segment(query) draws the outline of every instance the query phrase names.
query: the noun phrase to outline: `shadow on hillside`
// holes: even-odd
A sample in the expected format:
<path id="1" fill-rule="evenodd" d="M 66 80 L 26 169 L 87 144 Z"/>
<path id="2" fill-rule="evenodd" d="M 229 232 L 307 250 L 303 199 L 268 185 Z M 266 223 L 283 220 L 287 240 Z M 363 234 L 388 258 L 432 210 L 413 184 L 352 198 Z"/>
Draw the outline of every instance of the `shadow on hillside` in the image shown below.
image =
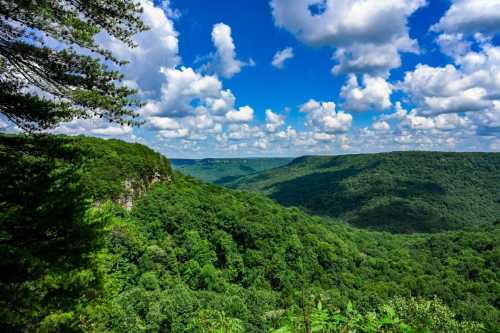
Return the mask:
<path id="1" fill-rule="evenodd" d="M 450 229 L 450 221 L 441 221 L 441 215 L 432 208 L 430 204 L 442 201 L 446 193 L 445 189 L 438 184 L 425 180 L 417 180 L 399 179 L 391 177 L 381 178 L 370 178 L 370 172 L 377 167 L 379 163 L 373 163 L 364 168 L 357 168 L 351 167 L 336 171 L 311 174 L 274 185 L 265 189 L 273 199 L 286 206 L 297 206 L 315 214 L 339 218 L 345 218 L 357 226 L 405 233 L 429 231 L 431 225 L 439 225 L 439 230 Z"/>
<path id="2" fill-rule="evenodd" d="M 435 208 L 422 202 L 417 202 L 397 198 L 387 203 L 381 203 L 373 207 L 363 209 L 355 214 L 353 218 L 349 219 L 350 223 L 358 227 L 395 233 L 407 233 L 436 232 L 455 229 L 458 226 L 447 219 Z"/>
<path id="3" fill-rule="evenodd" d="M 242 176 L 224 176 L 214 181 L 214 184 L 221 185 L 223 185 L 227 183 L 232 182 L 240 178 L 242 178 Z"/>
<path id="4" fill-rule="evenodd" d="M 304 208 L 318 214 L 334 216 L 338 216 L 344 212 L 352 210 L 359 204 L 358 200 L 342 201 L 338 200 L 347 189 L 343 181 L 361 173 L 363 169 L 359 169 L 351 167 L 339 171 L 333 172 L 314 173 L 276 184 L 263 190 L 271 192 L 270 197 L 284 205 L 291 206 L 298 206 Z M 335 201 L 336 205 L 332 205 Z"/>

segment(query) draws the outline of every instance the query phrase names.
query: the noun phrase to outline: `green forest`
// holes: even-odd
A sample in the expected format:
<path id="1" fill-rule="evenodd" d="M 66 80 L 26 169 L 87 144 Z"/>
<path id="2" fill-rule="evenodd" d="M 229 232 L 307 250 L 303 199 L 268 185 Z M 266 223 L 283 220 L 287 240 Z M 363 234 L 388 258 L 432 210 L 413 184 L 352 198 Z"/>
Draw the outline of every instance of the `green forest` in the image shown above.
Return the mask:
<path id="1" fill-rule="evenodd" d="M 308 156 L 295 159 L 288 165 L 246 176 L 224 183 L 227 187 L 262 192 L 283 205 L 300 207 L 311 213 L 341 219 L 359 227 L 396 233 L 432 232 L 481 228 L 500 222 L 500 153 L 396 152 L 389 153 L 334 156 Z"/>
<path id="2" fill-rule="evenodd" d="M 485 225 L 479 230 L 461 230 L 427 234 L 421 233 L 406 235 L 357 229 L 340 219 L 312 216 L 297 208 L 286 208 L 261 194 L 231 190 L 205 183 L 173 171 L 167 159 L 141 145 L 83 137 L 48 136 L 41 138 L 26 136 L 1 136 L 0 155 L 3 162 L 0 168 L 2 187 L 0 202 L 1 240 L 0 321 L 5 332 L 374 332 L 498 332 L 500 277 L 500 229 L 494 224 Z M 127 209 L 123 195 L 134 203 Z"/>
<path id="3" fill-rule="evenodd" d="M 194 160 L 192 159 L 170 159 L 173 168 L 186 175 L 192 176 L 206 182 L 217 184 L 224 184 L 235 180 L 240 177 L 275 168 L 286 165 L 294 159 L 292 158 L 229 158 L 225 159 L 217 158 L 211 158 L 209 159 Z"/>
<path id="4" fill-rule="evenodd" d="M 223 86 L 208 64 L 222 56 L 236 67 L 255 67 L 254 59 L 238 60 L 229 25 L 214 25 L 213 43 L 225 48 L 193 60 L 199 69 L 182 66 L 175 25 L 184 13 L 170 8 L 168 1 L 100 0 L 0 0 L 0 333 L 105 333 L 380 333 L 500 333 L 500 153 L 395 152 L 382 154 L 262 159 L 171 160 L 145 145 L 117 140 L 53 134 L 81 132 L 99 136 L 120 137 L 135 142 L 146 142 L 160 151 L 181 142 L 179 156 L 189 155 L 183 149 L 195 141 L 203 142 L 207 136 L 181 128 L 181 112 L 202 117 L 189 120 L 193 128 L 210 130 L 215 139 L 239 141 L 247 135 L 228 136 L 223 127 L 240 125 L 251 132 L 252 147 L 267 148 L 266 136 L 286 128 L 290 135 L 305 134 L 285 125 L 286 107 L 281 115 L 266 109 L 265 133 L 258 134 L 250 121 L 264 118 L 249 106 L 239 108 L 230 89 Z M 169 91 L 169 81 L 155 81 L 154 74 L 182 73 L 176 95 L 155 100 L 152 93 L 129 76 L 141 66 L 123 67 L 135 59 L 159 60 L 137 44 L 149 41 L 150 51 L 167 43 L 175 58 L 171 65 L 147 68 L 147 82 Z M 323 108 L 334 125 L 339 114 L 351 125 L 351 115 L 335 109 L 335 104 L 310 100 L 306 105 Z M 395 15 L 396 23 L 406 30 L 406 17 Z M 480 135 L 495 135 L 493 126 Z M 142 19 L 149 16 L 153 25 L 149 27 Z M 485 42 L 488 38 L 478 33 L 474 37 Z M 133 134 L 140 125 L 144 136 Z M 236 149 L 250 148 L 242 141 Z M 309 7 L 325 7 L 305 1 Z M 215 114 L 206 117 L 209 106 Z M 274 85 L 270 80 L 262 88 Z"/>

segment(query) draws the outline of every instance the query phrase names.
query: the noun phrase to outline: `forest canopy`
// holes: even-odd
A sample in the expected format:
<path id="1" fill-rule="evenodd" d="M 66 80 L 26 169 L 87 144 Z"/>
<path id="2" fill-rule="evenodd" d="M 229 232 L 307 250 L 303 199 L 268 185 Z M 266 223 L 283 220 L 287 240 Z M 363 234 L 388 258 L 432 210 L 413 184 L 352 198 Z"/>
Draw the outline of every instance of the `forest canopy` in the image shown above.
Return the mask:
<path id="1" fill-rule="evenodd" d="M 309 323 L 322 332 L 335 332 L 350 326 L 358 332 L 378 332 L 384 324 L 387 332 L 419 332 L 443 325 L 448 332 L 476 332 L 480 329 L 493 329 L 498 323 L 499 268 L 498 227 L 491 226 L 480 231 L 459 231 L 414 235 L 397 235 L 356 229 L 339 220 L 311 216 L 296 208 L 286 208 L 259 194 L 235 191 L 204 183 L 171 171 L 168 161 L 142 145 L 80 137 L 49 137 L 43 142 L 20 136 L 2 136 L 2 165 L 0 169 L 4 188 L 11 189 L 1 195 L 1 252 L 10 254 L 1 258 L 1 270 L 24 274 L 1 274 L 0 320 L 7 331 L 15 331 L 184 332 L 296 332 Z M 32 225 L 33 221 L 43 221 L 47 227 L 29 232 L 45 243 L 44 249 L 26 247 L 16 225 Z M 120 183 L 124 192 L 126 180 L 138 184 L 131 210 L 124 209 L 115 189 Z M 51 185 L 45 186 L 8 177 L 22 169 Z M 30 207 L 22 204 L 23 193 L 32 193 L 37 198 Z M 109 163 L 115 166 L 115 173 L 126 179 L 107 178 Z M 48 148 L 59 153 L 48 158 L 42 153 Z M 42 231 L 65 230 L 63 234 Z M 100 205 L 91 205 L 97 197 Z M 33 153 L 22 155 L 27 148 Z"/>
<path id="2" fill-rule="evenodd" d="M 358 227 L 400 233 L 433 232 L 481 228 L 498 222 L 500 215 L 500 164 L 500 153 L 410 152 L 398 152 L 336 156 L 307 156 L 298 158 L 287 165 L 241 177 L 223 183 L 226 187 L 262 192 L 285 206 L 296 206 L 315 214 L 342 219 Z"/>

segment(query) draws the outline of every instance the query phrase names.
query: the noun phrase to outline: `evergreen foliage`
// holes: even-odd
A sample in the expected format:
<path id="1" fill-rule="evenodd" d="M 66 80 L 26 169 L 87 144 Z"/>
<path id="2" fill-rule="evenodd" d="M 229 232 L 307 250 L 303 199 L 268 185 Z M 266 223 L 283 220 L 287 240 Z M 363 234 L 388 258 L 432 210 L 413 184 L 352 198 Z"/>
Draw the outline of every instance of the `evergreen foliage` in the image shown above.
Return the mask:
<path id="1" fill-rule="evenodd" d="M 0 112 L 22 129 L 29 131 L 43 130 L 55 126 L 60 122 L 80 118 L 98 117 L 122 124 L 136 124 L 134 109 L 140 103 L 131 98 L 135 91 L 119 84 L 123 74 L 111 69 L 101 61 L 105 60 L 110 64 L 120 66 L 126 63 L 116 58 L 109 50 L 104 49 L 97 44 L 93 36 L 102 31 L 133 47 L 132 35 L 147 29 L 140 19 L 141 6 L 133 0 L 100 0 L 90 1 L 68 0 L 0 0 Z"/>

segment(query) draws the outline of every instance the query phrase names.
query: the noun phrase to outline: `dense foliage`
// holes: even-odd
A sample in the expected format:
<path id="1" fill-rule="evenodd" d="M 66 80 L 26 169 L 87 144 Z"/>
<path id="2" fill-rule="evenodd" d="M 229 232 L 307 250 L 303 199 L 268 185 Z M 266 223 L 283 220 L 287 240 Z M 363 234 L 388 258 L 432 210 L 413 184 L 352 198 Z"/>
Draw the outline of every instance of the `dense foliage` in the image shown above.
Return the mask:
<path id="1" fill-rule="evenodd" d="M 455 315 L 449 308 L 436 299 L 430 300 L 396 297 L 387 304 L 380 306 L 377 310 L 363 314 L 359 313 L 349 302 L 344 312 L 338 309 L 324 309 L 321 299 L 314 300 L 313 307 L 301 307 L 289 310 L 283 326 L 272 332 L 277 333 L 312 332 L 323 333 L 335 332 L 402 333 L 458 332 L 466 333 L 495 331 L 495 327 L 479 325 L 478 323 L 456 320 Z"/>
<path id="2" fill-rule="evenodd" d="M 345 219 L 356 226 L 401 233 L 422 232 L 433 232 L 445 230 L 455 230 L 493 224 L 500 220 L 500 153 L 451 153 L 429 152 L 396 152 L 371 155 L 354 155 L 325 157 L 302 157 L 285 166 L 240 178 L 225 184 L 230 187 L 263 192 L 280 203 L 289 206 L 298 206 L 316 214 Z"/>
<path id="3" fill-rule="evenodd" d="M 22 137 L 7 137 L 2 140 L 2 187 L 11 189 L 0 197 L 0 249 L 2 254 L 0 288 L 0 321 L 5 332 L 50 332 L 73 331 L 108 332 L 299 332 L 310 326 L 316 332 L 341 332 L 349 329 L 354 332 L 422 332 L 426 330 L 452 332 L 474 332 L 480 329 L 494 330 L 499 318 L 500 270 L 499 229 L 491 226 L 489 230 L 469 232 L 461 231 L 424 235 L 397 235 L 355 229 L 339 221 L 310 216 L 296 208 L 285 208 L 260 194 L 232 191 L 169 172 L 168 162 L 146 148 L 121 142 L 82 138 L 45 138 L 44 142 Z M 133 173 L 147 178 L 149 172 L 164 172 L 163 181 L 151 184 L 129 211 L 105 198 L 114 198 L 114 190 L 108 190 L 107 181 L 123 183 Z M 36 247 L 25 247 L 20 229 L 33 237 Z M 108 178 L 107 163 L 114 163 L 118 179 Z M 88 199 L 101 192 L 100 206 L 91 206 Z M 32 149 L 29 154 L 23 155 L 24 149 Z"/>
<path id="4" fill-rule="evenodd" d="M 126 63 L 115 58 L 111 52 L 99 46 L 94 37 L 99 33 L 106 33 L 133 48 L 132 35 L 146 29 L 140 18 L 141 6 L 134 0 L 99 0 L 91 1 L 69 0 L 41 0 L 37 1 L 17 0 L 0 0 L 0 112 L 22 129 L 30 131 L 51 128 L 60 122 L 78 118 L 98 117 L 121 123 L 136 124 L 134 109 L 139 103 L 131 97 L 136 91 L 119 84 L 122 77 L 120 73 L 103 64 L 103 60 L 118 66 Z"/>
<path id="5" fill-rule="evenodd" d="M 99 243 L 103 225 L 100 217 L 91 214 L 91 204 L 97 200 L 114 199 L 119 201 L 121 195 L 127 191 L 124 185 L 125 180 L 144 190 L 149 186 L 148 181 L 154 176 L 161 180 L 171 177 L 170 164 L 165 158 L 143 146 L 114 140 L 107 141 L 90 138 L 7 136 L 0 136 L 0 218 L 0 295 L 0 321 L 3 332 L 34 331 L 52 321 L 60 321 L 61 327 L 72 326 L 76 319 L 61 310 L 79 307 L 95 296 L 99 288 L 96 267 L 91 261 L 91 257 Z"/>
<path id="6" fill-rule="evenodd" d="M 177 170 L 183 173 L 197 178 L 206 182 L 223 185 L 224 183 L 232 181 L 239 177 L 244 176 L 258 172 L 271 169 L 285 165 L 292 161 L 292 158 L 230 158 L 226 159 L 203 159 L 199 160 L 185 159 L 171 159 L 172 166 Z"/>

